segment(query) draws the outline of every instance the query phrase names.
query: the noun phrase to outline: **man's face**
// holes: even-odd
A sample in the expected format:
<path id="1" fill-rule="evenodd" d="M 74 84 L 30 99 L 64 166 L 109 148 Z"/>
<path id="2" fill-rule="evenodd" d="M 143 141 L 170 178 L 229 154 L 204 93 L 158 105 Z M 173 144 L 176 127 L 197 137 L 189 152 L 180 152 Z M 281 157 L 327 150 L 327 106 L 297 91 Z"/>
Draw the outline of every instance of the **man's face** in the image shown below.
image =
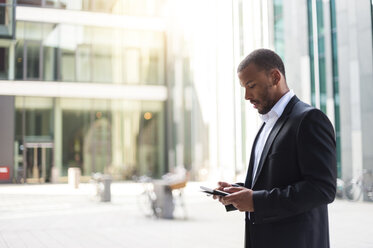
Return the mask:
<path id="1" fill-rule="evenodd" d="M 242 71 L 237 74 L 239 78 L 241 86 L 245 88 L 245 99 L 249 101 L 257 109 L 260 114 L 266 114 L 271 110 L 275 103 L 275 87 L 273 83 L 273 79 L 270 72 L 267 72 L 258 68 L 254 63 L 251 63 Z"/>

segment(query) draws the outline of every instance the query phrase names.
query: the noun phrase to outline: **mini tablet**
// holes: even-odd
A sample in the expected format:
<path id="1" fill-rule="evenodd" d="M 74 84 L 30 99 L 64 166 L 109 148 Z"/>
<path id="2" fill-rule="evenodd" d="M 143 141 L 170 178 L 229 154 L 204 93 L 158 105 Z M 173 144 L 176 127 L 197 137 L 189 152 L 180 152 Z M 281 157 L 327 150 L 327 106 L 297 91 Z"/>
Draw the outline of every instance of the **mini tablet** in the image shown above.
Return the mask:
<path id="1" fill-rule="evenodd" d="M 202 189 L 202 192 L 213 195 L 224 196 L 229 195 L 229 193 L 227 192 L 222 191 L 218 190 L 216 190 L 202 186 L 199 187 Z"/>

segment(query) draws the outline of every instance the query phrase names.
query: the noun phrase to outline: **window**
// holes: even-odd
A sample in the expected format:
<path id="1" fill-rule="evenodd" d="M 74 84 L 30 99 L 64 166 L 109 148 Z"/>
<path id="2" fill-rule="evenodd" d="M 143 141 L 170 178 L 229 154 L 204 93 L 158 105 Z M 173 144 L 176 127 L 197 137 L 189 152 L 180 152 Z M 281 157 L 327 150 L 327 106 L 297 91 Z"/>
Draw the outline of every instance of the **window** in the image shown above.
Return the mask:
<path id="1" fill-rule="evenodd" d="M 283 7 L 283 0 L 275 0 L 273 1 L 274 19 L 274 44 L 276 52 L 277 52 L 282 59 L 284 59 L 284 28 Z"/>
<path id="2" fill-rule="evenodd" d="M 76 57 L 77 61 L 77 71 L 80 73 L 77 73 L 77 80 L 80 82 L 87 82 L 91 81 L 92 76 L 91 75 L 91 46 L 89 45 L 85 45 L 81 44 L 83 45 L 78 45 L 77 49 L 77 53 Z"/>
<path id="3" fill-rule="evenodd" d="M 25 44 L 25 48 L 24 46 L 26 58 L 24 60 L 25 64 L 24 65 L 26 72 L 26 79 L 29 80 L 41 80 L 41 42 L 33 41 L 26 41 Z"/>
<path id="4" fill-rule="evenodd" d="M 64 81 L 75 81 L 75 52 L 74 50 L 62 49 L 61 52 L 61 80 Z"/>
<path id="5" fill-rule="evenodd" d="M 316 105 L 315 86 L 315 74 L 314 55 L 314 44 L 313 23 L 312 12 L 313 14 L 312 7 L 312 0 L 307 0 L 308 21 L 309 45 L 310 66 L 311 92 L 311 103 L 314 107 Z"/>
<path id="6" fill-rule="evenodd" d="M 309 48 L 310 61 L 311 81 L 311 103 L 315 106 L 319 106 L 322 111 L 326 113 L 326 73 L 325 50 L 325 35 L 324 30 L 323 7 L 323 0 L 307 0 L 308 10 Z"/>
<path id="7" fill-rule="evenodd" d="M 371 16 L 372 24 L 371 22 L 372 32 L 372 38 L 373 36 L 373 0 L 371 0 Z M 372 46 L 373 44 L 373 38 L 372 40 Z"/>
<path id="8" fill-rule="evenodd" d="M 19 80 L 35 80 L 77 82 L 113 83 L 122 84 L 140 84 L 161 85 L 165 83 L 165 69 L 164 36 L 162 32 L 125 30 L 113 28 L 90 27 L 75 25 L 25 22 L 19 21 L 17 27 L 15 54 L 15 78 Z"/>
<path id="9" fill-rule="evenodd" d="M 22 5 L 40 6 L 42 5 L 42 0 L 17 0 L 17 4 Z"/>
<path id="10" fill-rule="evenodd" d="M 333 89 L 334 101 L 335 123 L 336 140 L 337 148 L 337 161 L 338 177 L 341 177 L 341 145 L 340 122 L 340 112 L 339 89 L 339 79 L 338 75 L 339 71 L 338 67 L 337 36 L 336 19 L 336 15 L 335 0 L 330 0 L 330 7 L 331 29 L 332 51 L 332 59 Z"/>
<path id="11" fill-rule="evenodd" d="M 100 45 L 93 45 L 92 50 L 92 66 L 93 78 L 93 82 L 106 83 L 108 83 L 112 82 L 112 49 L 110 46 Z"/>
<path id="12" fill-rule="evenodd" d="M 15 11 L 13 3 L 13 1 L 9 0 L 0 0 L 0 37 L 3 38 L 7 38 L 12 39 L 14 34 L 14 15 Z"/>
<path id="13" fill-rule="evenodd" d="M 9 53 L 9 48 L 7 47 L 0 47 L 0 79 L 8 79 L 8 71 L 9 65 L 8 67 Z"/>
<path id="14" fill-rule="evenodd" d="M 111 13 L 118 14 L 134 15 L 145 16 L 156 16 L 161 14 L 162 8 L 167 0 L 79 0 L 81 1 L 75 0 L 18 0 L 16 4 L 20 5 L 38 7 L 48 7 L 66 9 L 79 10 L 97 12 Z"/>

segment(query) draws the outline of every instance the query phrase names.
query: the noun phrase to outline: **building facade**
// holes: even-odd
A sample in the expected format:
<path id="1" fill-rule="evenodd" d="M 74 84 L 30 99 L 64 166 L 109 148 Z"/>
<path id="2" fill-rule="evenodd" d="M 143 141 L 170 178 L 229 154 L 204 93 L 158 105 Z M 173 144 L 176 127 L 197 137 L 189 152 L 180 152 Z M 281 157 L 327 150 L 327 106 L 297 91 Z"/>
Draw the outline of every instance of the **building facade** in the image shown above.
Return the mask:
<path id="1" fill-rule="evenodd" d="M 192 45 L 189 49 L 191 74 L 191 82 L 184 92 L 186 97 L 192 96 L 194 104 L 190 112 L 196 122 L 191 126 L 186 135 L 191 135 L 191 168 L 200 178 L 236 180 L 244 179 L 253 140 L 261 122 L 256 112 L 244 100 L 237 78 L 236 69 L 241 60 L 253 50 L 262 47 L 273 49 L 283 58 L 286 66 L 286 76 L 289 85 L 302 100 L 320 109 L 327 114 L 335 128 L 336 136 L 338 177 L 346 181 L 358 176 L 364 169 L 373 169 L 371 142 L 373 133 L 369 128 L 373 123 L 372 101 L 369 96 L 373 94 L 372 29 L 372 2 L 368 0 L 357 1 L 337 0 L 254 0 L 250 1 L 234 0 L 230 1 L 200 1 L 194 4 L 194 10 L 200 8 L 202 13 L 194 11 L 190 13 L 199 25 L 191 34 Z M 208 5 L 209 13 L 203 12 L 207 7 L 203 5 Z M 201 132 L 207 135 L 201 140 Z"/>
<path id="2" fill-rule="evenodd" d="M 242 0 L 222 1 L 209 0 L 203 1 L 191 0 L 189 1 L 176 1 L 181 10 L 173 12 L 179 22 L 177 26 L 182 29 L 186 40 L 187 47 L 178 47 L 179 41 L 176 45 L 175 51 L 183 51 L 186 56 L 174 64 L 176 73 L 174 90 L 175 94 L 170 96 L 172 100 L 174 133 L 173 140 L 175 149 L 171 157 L 176 157 L 176 163 L 186 165 L 195 180 L 210 180 L 214 183 L 218 180 L 244 180 L 249 159 L 252 143 L 260 124 L 260 120 L 256 110 L 244 101 L 244 92 L 238 80 L 236 69 L 241 60 L 255 48 L 270 46 L 270 35 L 268 5 L 267 1 L 246 1 Z M 189 73 L 187 77 L 182 77 L 182 71 L 186 68 Z"/>
<path id="3" fill-rule="evenodd" d="M 161 0 L 143 1 L 102 1 L 98 0 L 80 1 L 70 1 L 19 0 L 17 1 L 0 1 L 0 56 L 0 60 L 1 142 L 2 153 L 0 164 L 4 170 L 9 169 L 9 178 L 1 181 L 34 182 L 65 181 L 68 167 L 79 167 L 83 175 L 88 177 L 94 172 L 111 173 L 115 178 L 126 179 L 135 174 L 162 175 L 166 170 L 166 157 L 165 112 L 168 93 L 165 74 L 166 58 L 166 26 L 160 13 L 165 2 Z"/>
<path id="4" fill-rule="evenodd" d="M 364 169 L 373 169 L 373 153 L 370 148 L 373 133 L 368 128 L 373 125 L 373 106 L 370 96 L 373 92 L 372 31 L 372 2 L 368 0 L 355 1 L 341 0 L 202 0 L 77 0 L 31 0 L 5 1 L 0 1 L 0 176 L 1 182 L 22 181 L 32 182 L 51 181 L 65 181 L 68 167 L 80 167 L 83 175 L 88 177 L 94 172 L 111 173 L 116 179 L 129 179 L 134 175 L 147 174 L 156 178 L 178 166 L 186 167 L 192 180 L 244 180 L 252 144 L 261 122 L 255 109 L 244 101 L 244 93 L 238 81 L 236 69 L 241 60 L 254 49 L 265 47 L 276 50 L 285 62 L 288 84 L 302 100 L 319 108 L 327 114 L 336 129 L 338 161 L 338 176 L 346 180 L 359 174 Z M 7 180 L 1 178 L 7 167 L 9 174 Z"/>
<path id="5" fill-rule="evenodd" d="M 338 172 L 338 177 L 347 180 L 357 176 L 365 169 L 373 169 L 372 137 L 373 133 L 370 128 L 373 124 L 373 102 L 370 96 L 373 94 L 372 25 L 372 2 L 368 0 L 355 1 L 339 0 L 318 0 L 296 1 L 272 0 L 271 5 L 277 14 L 273 17 L 274 29 L 273 47 L 282 55 L 287 67 L 287 78 L 290 85 L 301 98 L 325 112 L 333 123 L 336 131 Z"/>
<path id="6" fill-rule="evenodd" d="M 20 177 L 30 182 L 65 180 L 68 167 L 79 167 L 87 177 L 93 172 L 111 173 L 121 179 L 129 178 L 133 175 L 147 174 L 157 177 L 177 166 L 184 166 L 190 173 L 192 179 L 237 179 L 244 177 L 250 153 L 252 140 L 260 123 L 256 111 L 243 101 L 243 92 L 237 79 L 236 70 L 238 64 L 246 54 L 256 48 L 270 45 L 269 6 L 267 1 L 221 1 L 209 0 L 203 1 L 163 0 L 124 1 L 31 1 L 1 3 L 14 13 L 12 21 L 8 23 L 8 37 L 1 39 L 4 56 L 4 67 L 0 94 L 10 118 L 2 120 L 10 129 L 4 125 L 1 134 L 7 136 L 8 140 L 2 139 L 2 146 L 13 150 L 6 153 L 9 160 L 0 163 L 11 167 L 11 179 L 18 181 Z"/>

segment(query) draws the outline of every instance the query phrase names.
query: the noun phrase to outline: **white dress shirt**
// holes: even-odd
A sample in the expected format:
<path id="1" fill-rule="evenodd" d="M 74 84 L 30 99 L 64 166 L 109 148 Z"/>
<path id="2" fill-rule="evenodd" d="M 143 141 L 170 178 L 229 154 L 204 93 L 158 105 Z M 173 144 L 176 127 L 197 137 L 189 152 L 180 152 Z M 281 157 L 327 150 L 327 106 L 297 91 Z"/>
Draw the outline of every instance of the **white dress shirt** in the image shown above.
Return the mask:
<path id="1" fill-rule="evenodd" d="M 284 95 L 280 98 L 280 99 L 267 114 L 261 115 L 260 116 L 260 117 L 265 124 L 262 131 L 261 132 L 255 147 L 255 156 L 252 181 L 253 183 L 255 177 L 263 150 L 264 147 L 268 137 L 271 131 L 275 124 L 282 114 L 285 108 L 291 99 L 295 94 L 294 94 L 293 90 L 291 90 Z"/>

